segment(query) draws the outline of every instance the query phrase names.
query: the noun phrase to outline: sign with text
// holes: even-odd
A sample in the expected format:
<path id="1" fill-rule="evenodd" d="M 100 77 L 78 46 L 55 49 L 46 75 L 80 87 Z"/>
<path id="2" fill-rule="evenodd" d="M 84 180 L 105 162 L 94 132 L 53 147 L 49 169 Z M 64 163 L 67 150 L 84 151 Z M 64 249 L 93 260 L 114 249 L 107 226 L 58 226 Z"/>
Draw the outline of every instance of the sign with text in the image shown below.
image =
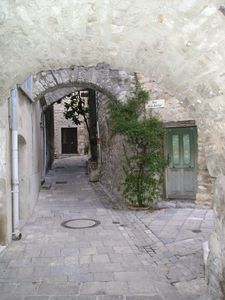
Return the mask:
<path id="1" fill-rule="evenodd" d="M 164 108 L 165 106 L 165 99 L 157 99 L 155 100 L 151 100 L 146 104 L 146 108 Z"/>

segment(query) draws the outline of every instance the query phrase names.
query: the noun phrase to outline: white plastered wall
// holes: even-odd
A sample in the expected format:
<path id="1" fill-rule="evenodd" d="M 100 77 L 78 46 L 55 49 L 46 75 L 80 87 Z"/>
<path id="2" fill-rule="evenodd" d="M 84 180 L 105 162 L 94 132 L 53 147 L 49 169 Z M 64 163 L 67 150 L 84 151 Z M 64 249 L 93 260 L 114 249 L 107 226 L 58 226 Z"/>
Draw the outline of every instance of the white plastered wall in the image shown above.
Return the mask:
<path id="1" fill-rule="evenodd" d="M 20 224 L 21 226 L 26 222 L 32 211 L 37 199 L 40 188 L 41 179 L 42 173 L 43 161 L 43 136 L 41 122 L 41 118 L 42 110 L 40 102 L 33 103 L 19 90 L 18 97 L 18 127 L 19 143 L 18 147 L 19 163 L 20 196 Z"/>

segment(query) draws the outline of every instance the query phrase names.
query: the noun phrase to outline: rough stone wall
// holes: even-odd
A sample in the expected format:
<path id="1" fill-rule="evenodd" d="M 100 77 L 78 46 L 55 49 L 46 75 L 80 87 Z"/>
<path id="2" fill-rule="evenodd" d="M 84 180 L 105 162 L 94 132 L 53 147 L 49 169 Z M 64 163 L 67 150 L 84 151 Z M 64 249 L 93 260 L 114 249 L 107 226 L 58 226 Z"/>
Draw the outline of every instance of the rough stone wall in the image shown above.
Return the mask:
<path id="1" fill-rule="evenodd" d="M 112 192 L 120 198 L 122 194 L 122 188 L 121 184 L 124 178 L 124 174 L 122 166 L 123 162 L 123 139 L 119 136 L 114 137 L 110 131 L 109 120 L 109 113 L 108 106 L 109 98 L 105 95 L 101 93 L 97 93 L 97 104 L 99 130 L 100 144 L 98 145 L 99 155 L 100 181 Z"/>
<path id="2" fill-rule="evenodd" d="M 82 121 L 81 125 L 76 126 L 71 120 L 67 120 L 64 116 L 63 114 L 64 110 L 64 106 L 63 101 L 60 103 L 55 103 L 54 106 L 54 135 L 55 151 L 55 155 L 59 155 L 62 154 L 62 149 L 61 132 L 61 128 L 77 128 L 77 140 L 78 154 L 84 154 L 85 145 L 89 142 L 88 141 L 87 131 L 84 123 Z"/>
<path id="3" fill-rule="evenodd" d="M 209 243 L 210 249 L 210 253 L 208 261 L 207 277 L 208 277 L 209 286 L 212 297 L 213 300 L 223 300 L 225 296 L 225 253 L 224 255 L 225 249 L 225 216 L 225 175 L 219 175 L 216 180 L 214 190 L 214 197 L 215 203 L 214 201 L 215 221 L 215 229 L 211 237 L 210 244 Z"/>
<path id="4" fill-rule="evenodd" d="M 215 228 L 210 241 L 210 253 L 208 263 L 208 277 L 209 289 L 212 295 L 212 300 L 223 300 L 225 296 L 225 288 L 224 284 L 225 280 L 225 273 L 224 269 L 225 265 L 225 246 L 224 242 L 225 230 L 225 213 L 224 209 L 225 205 L 224 198 L 224 190 L 225 182 L 224 178 L 225 172 L 225 149 L 224 138 L 225 122 L 224 116 L 225 106 L 224 97 L 222 94 L 221 96 L 213 97 L 205 103 L 205 115 L 202 111 L 202 130 L 205 130 L 205 151 L 208 171 L 215 179 L 215 183 L 213 197 L 213 205 L 216 213 Z"/>

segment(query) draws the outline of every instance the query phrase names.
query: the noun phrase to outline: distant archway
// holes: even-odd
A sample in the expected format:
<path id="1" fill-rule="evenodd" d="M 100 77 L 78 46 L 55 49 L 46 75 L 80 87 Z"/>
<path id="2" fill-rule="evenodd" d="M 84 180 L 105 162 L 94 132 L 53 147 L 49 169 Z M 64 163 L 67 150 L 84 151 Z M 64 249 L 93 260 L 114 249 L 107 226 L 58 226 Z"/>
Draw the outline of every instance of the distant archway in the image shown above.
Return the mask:
<path id="1" fill-rule="evenodd" d="M 104 133 L 108 131 L 106 102 L 110 99 L 113 100 L 117 99 L 122 101 L 132 95 L 135 87 L 135 74 L 119 70 L 114 70 L 110 68 L 110 66 L 104 63 L 100 63 L 95 66 L 91 66 L 87 67 L 83 66 L 73 66 L 69 68 L 54 70 L 42 71 L 32 76 L 32 99 L 34 103 L 40 102 L 44 112 L 49 115 L 48 119 L 51 119 L 51 108 L 54 103 L 75 91 L 87 89 L 90 90 L 95 90 L 99 95 L 99 105 L 98 109 L 99 113 L 99 118 L 101 122 L 100 128 L 107 128 Z M 54 143 L 53 130 L 46 130 L 46 140 L 48 145 L 44 151 L 44 160 L 43 165 L 47 166 L 50 165 L 53 160 L 54 150 L 52 150 Z M 117 172 L 116 167 L 112 174 L 118 173 L 117 178 L 119 178 L 119 169 Z M 45 122 L 48 128 L 52 128 L 47 119 Z M 108 153 L 105 156 L 105 163 L 108 163 Z M 113 183 L 112 186 L 118 185 L 118 183 Z M 109 164 L 105 167 L 109 170 Z M 115 176 L 107 176 L 111 178 Z M 110 163 L 111 168 L 113 168 Z"/>

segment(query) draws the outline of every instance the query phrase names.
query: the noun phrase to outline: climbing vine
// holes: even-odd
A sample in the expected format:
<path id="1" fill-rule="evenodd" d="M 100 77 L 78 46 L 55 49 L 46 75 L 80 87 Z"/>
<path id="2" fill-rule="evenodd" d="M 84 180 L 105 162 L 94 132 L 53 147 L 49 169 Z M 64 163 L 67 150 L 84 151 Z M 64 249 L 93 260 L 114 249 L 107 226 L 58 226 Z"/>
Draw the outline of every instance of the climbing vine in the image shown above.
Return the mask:
<path id="1" fill-rule="evenodd" d="M 140 85 L 136 78 L 136 91 L 134 96 L 130 98 L 125 102 L 115 101 L 111 101 L 109 105 L 111 115 L 110 118 L 110 124 L 113 135 L 119 134 L 125 137 L 125 142 L 123 145 L 125 161 L 123 167 L 125 174 L 125 179 L 123 183 L 124 187 L 123 192 L 125 198 L 132 205 L 144 206 L 149 205 L 152 201 L 158 197 L 160 190 L 160 178 L 167 165 L 167 161 L 164 157 L 162 150 L 162 146 L 165 132 L 161 122 L 157 117 L 150 114 L 147 118 L 145 115 L 145 105 L 149 98 L 149 94 Z"/>

